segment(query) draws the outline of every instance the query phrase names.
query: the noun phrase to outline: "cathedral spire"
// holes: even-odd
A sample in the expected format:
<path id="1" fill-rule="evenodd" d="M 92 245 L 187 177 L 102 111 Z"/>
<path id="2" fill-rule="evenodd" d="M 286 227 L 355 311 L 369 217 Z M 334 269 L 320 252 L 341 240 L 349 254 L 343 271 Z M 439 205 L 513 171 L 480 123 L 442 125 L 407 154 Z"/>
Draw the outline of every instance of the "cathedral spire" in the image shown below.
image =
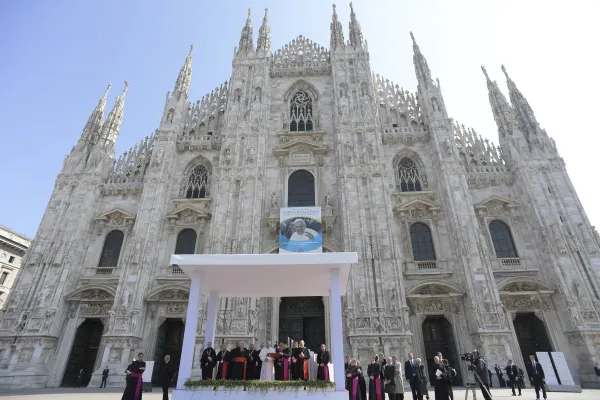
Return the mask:
<path id="1" fill-rule="evenodd" d="M 509 76 L 503 64 L 501 68 L 506 78 L 509 91 L 510 100 L 518 119 L 522 122 L 522 129 L 526 129 L 528 134 L 536 134 L 541 130 L 531 107 L 514 82 Z"/>
<path id="2" fill-rule="evenodd" d="M 102 131 L 98 145 L 108 150 L 114 150 L 114 145 L 118 136 L 123 116 L 125 97 L 129 85 L 129 81 L 125 81 L 125 86 L 121 95 L 117 96 L 115 103 L 106 120 L 102 127 Z"/>
<path id="3" fill-rule="evenodd" d="M 420 85 L 423 85 L 423 89 L 428 89 L 433 83 L 431 76 L 431 72 L 429 68 L 426 60 L 424 56 L 421 52 L 419 47 L 412 32 L 410 32 L 413 44 L 413 58 L 417 79 Z"/>
<path id="4" fill-rule="evenodd" d="M 251 15 L 251 8 L 248 9 L 248 14 L 245 26 L 242 30 L 239 45 L 237 51 L 237 55 L 247 55 L 253 51 L 253 33 Z"/>
<path id="5" fill-rule="evenodd" d="M 103 95 L 92 112 L 85 126 L 82 134 L 80 140 L 81 141 L 93 144 L 97 139 L 99 132 L 102 127 L 104 119 L 104 113 L 107 101 L 108 94 L 112 85 L 109 83 Z"/>
<path id="6" fill-rule="evenodd" d="M 500 90 L 496 81 L 492 81 L 489 77 L 485 66 L 480 66 L 485 76 L 488 90 L 489 99 L 493 114 L 499 130 L 503 136 L 507 133 L 511 134 L 513 130 L 517 126 L 515 116 L 512 108 L 503 94 Z"/>
<path id="7" fill-rule="evenodd" d="M 179 99 L 183 93 L 185 99 L 186 98 L 190 87 L 192 72 L 192 54 L 194 49 L 194 45 L 192 44 L 188 55 L 179 73 L 175 86 L 173 94 L 177 95 L 177 99 Z"/>
<path id="8" fill-rule="evenodd" d="M 262 24 L 259 30 L 259 35 L 257 45 L 257 53 L 262 52 L 267 55 L 271 52 L 271 48 L 270 29 L 268 21 L 268 9 L 265 9 L 265 13 L 263 19 Z"/>
<path id="9" fill-rule="evenodd" d="M 351 12 L 349 26 L 349 35 L 350 45 L 355 49 L 362 49 L 366 47 L 362 32 L 361 26 L 357 19 L 354 11 L 352 2 L 350 2 L 350 6 Z"/>
<path id="10" fill-rule="evenodd" d="M 331 34 L 330 39 L 330 50 L 333 51 L 337 50 L 338 48 L 342 50 L 345 48 L 344 38 L 342 26 L 338 19 L 336 10 L 336 6 L 337 5 L 333 4 L 333 10 L 332 21 L 330 25 Z"/>

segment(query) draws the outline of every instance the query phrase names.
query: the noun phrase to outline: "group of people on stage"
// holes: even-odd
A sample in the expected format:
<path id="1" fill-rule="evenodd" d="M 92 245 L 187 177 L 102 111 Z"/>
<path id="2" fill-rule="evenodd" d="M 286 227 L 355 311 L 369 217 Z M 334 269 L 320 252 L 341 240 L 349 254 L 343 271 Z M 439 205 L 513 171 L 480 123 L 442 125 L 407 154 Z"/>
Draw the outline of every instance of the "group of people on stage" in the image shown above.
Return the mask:
<path id="1" fill-rule="evenodd" d="M 228 350 L 226 344 L 221 345 L 221 349 L 217 354 L 210 341 L 203 352 L 201 358 L 202 380 L 208 380 L 215 379 L 222 380 L 309 380 L 309 365 L 310 353 L 303 340 L 298 342 L 293 344 L 291 349 L 286 343 L 281 343 L 276 347 L 272 347 L 271 342 L 267 341 L 260 349 L 256 349 L 254 344 L 250 344 L 248 350 L 244 346 L 244 342 L 240 341 L 232 351 Z M 331 358 L 323 343 L 317 357 L 318 368 L 317 373 L 317 379 L 329 380 L 329 365 Z"/>

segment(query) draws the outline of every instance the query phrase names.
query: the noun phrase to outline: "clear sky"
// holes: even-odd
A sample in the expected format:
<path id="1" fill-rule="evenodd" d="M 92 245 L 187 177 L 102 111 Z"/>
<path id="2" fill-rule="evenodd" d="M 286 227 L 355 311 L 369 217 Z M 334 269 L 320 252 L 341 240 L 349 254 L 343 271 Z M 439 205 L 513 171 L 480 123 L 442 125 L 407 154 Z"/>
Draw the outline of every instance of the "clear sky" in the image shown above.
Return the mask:
<path id="1" fill-rule="evenodd" d="M 33 238 L 43 214 L 64 158 L 78 139 L 88 117 L 109 82 L 113 83 L 107 113 L 127 78 L 130 82 L 117 152 L 122 153 L 158 127 L 167 90 L 171 90 L 191 44 L 195 44 L 190 100 L 195 101 L 230 77 L 233 49 L 238 43 L 248 7 L 252 7 L 255 41 L 264 11 L 268 6 L 273 50 L 279 48 L 301 34 L 328 48 L 332 1 L 232 0 L 210 1 L 191 0 L 83 1 L 3 0 L 0 5 L 0 169 L 2 173 L 0 196 L 0 223 Z M 474 0 L 354 0 L 354 7 L 368 42 L 373 70 L 414 93 L 416 86 L 409 31 L 413 31 L 435 77 L 439 77 L 449 115 L 497 143 L 497 131 L 489 105 L 485 81 L 479 66 L 485 64 L 491 77 L 507 92 L 500 66 L 502 62 L 529 101 L 541 125 L 554 138 L 592 224 L 600 224 L 598 169 L 598 114 L 600 87 L 596 73 L 600 70 L 597 41 L 600 36 L 600 2 L 593 0 L 550 1 L 518 0 L 490 1 Z M 348 39 L 349 4 L 338 1 L 337 8 Z"/>

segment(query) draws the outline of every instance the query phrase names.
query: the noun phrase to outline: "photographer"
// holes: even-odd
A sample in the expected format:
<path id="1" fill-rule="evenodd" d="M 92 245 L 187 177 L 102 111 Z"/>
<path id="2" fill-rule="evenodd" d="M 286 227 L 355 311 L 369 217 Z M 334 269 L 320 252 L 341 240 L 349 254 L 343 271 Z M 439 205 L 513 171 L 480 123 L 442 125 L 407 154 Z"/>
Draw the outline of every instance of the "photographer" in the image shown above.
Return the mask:
<path id="1" fill-rule="evenodd" d="M 480 354 L 478 350 L 474 350 L 473 353 L 468 353 L 461 355 L 461 359 L 467 362 L 469 362 L 468 369 L 474 373 L 475 381 L 479 386 L 482 392 L 483 396 L 485 400 L 492 400 L 491 394 L 489 390 L 489 379 L 487 363 L 483 357 Z"/>

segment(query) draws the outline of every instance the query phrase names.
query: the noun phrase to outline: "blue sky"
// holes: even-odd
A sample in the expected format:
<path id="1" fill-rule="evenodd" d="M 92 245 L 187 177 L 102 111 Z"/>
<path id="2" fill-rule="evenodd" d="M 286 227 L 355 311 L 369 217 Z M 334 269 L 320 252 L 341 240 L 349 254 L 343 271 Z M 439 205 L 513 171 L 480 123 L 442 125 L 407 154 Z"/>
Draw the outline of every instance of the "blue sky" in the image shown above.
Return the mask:
<path id="1" fill-rule="evenodd" d="M 124 79 L 131 81 L 117 151 L 118 155 L 158 127 L 166 92 L 171 90 L 191 44 L 195 44 L 190 100 L 195 101 L 230 77 L 233 48 L 237 45 L 248 7 L 252 7 L 255 41 L 264 11 L 268 7 L 274 51 L 300 34 L 328 47 L 331 0 L 284 1 L 226 0 L 218 2 L 193 0 L 153 1 L 63 1 L 3 0 L 0 5 L 0 47 L 3 53 L 0 68 L 0 167 L 3 173 L 0 207 L 0 223 L 33 238 L 65 156 L 77 140 L 88 117 L 109 81 L 114 83 L 107 111 L 122 88 Z M 497 143 L 497 135 L 480 66 L 485 63 L 491 76 L 506 88 L 500 66 L 502 62 L 530 102 L 542 126 L 555 138 L 592 223 L 600 223 L 600 208 L 597 204 L 598 184 L 592 170 L 600 141 L 595 121 L 600 85 L 596 77 L 600 64 L 596 51 L 600 28 L 595 19 L 600 12 L 598 1 L 570 1 L 568 7 L 559 2 L 509 0 L 501 2 L 426 0 L 354 0 L 354 7 L 368 42 L 373 70 L 411 91 L 416 91 L 409 31 L 413 31 L 435 77 L 439 77 L 449 114 Z M 349 3 L 339 1 L 337 8 L 348 38 Z"/>

